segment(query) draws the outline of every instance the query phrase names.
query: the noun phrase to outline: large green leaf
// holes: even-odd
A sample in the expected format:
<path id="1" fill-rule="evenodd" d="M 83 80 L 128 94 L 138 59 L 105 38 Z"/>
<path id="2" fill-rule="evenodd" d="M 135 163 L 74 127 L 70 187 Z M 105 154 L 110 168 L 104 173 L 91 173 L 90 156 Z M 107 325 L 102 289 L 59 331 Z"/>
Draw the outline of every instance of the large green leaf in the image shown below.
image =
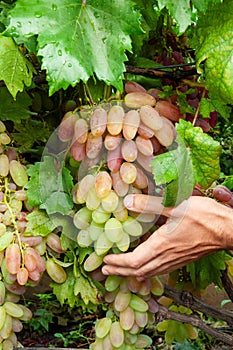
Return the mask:
<path id="1" fill-rule="evenodd" d="M 95 74 L 100 80 L 104 80 L 108 84 L 113 84 L 117 89 L 122 89 L 122 83 L 123 73 L 125 69 L 124 62 L 127 58 L 125 51 L 131 51 L 131 42 L 130 35 L 140 33 L 139 14 L 133 9 L 134 3 L 130 0 L 91 0 L 87 2 L 67 0 L 55 0 L 51 2 L 46 0 L 29 1 L 25 0 L 18 0 L 15 7 L 10 13 L 10 23 L 6 33 L 9 35 L 27 38 L 34 35 L 38 35 L 38 41 L 39 49 L 38 54 L 42 56 L 42 68 L 47 69 L 47 78 L 50 88 L 50 95 L 61 88 L 65 89 L 70 85 L 75 86 L 80 80 L 87 81 L 89 77 Z"/>
<path id="2" fill-rule="evenodd" d="M 180 120 L 176 127 L 178 136 L 176 140 L 177 146 L 175 149 L 155 157 L 151 163 L 153 171 L 154 178 L 157 185 L 166 185 L 164 193 L 164 206 L 173 206 L 177 205 L 185 199 L 187 199 L 191 194 L 195 185 L 198 184 L 206 189 L 218 178 L 220 173 L 219 158 L 221 151 L 221 147 L 219 143 L 203 132 L 201 128 L 197 127 L 193 127 L 191 123 L 183 120 Z"/>
<path id="3" fill-rule="evenodd" d="M 217 99 L 227 103 L 232 104 L 233 90 L 233 29 L 233 0 L 225 0 L 223 3 L 210 6 L 205 15 L 200 17 L 197 24 L 196 33 L 193 42 L 196 49 L 196 60 L 199 73 L 205 72 L 207 88 Z"/>
<path id="4" fill-rule="evenodd" d="M 29 86 L 31 85 L 34 70 L 32 65 L 23 55 L 19 48 L 15 43 L 12 38 L 7 37 L 0 35 L 0 80 L 4 80 L 5 83 L 8 89 L 14 98 L 15 99 L 18 92 L 22 92 L 24 88 L 24 85 Z"/>

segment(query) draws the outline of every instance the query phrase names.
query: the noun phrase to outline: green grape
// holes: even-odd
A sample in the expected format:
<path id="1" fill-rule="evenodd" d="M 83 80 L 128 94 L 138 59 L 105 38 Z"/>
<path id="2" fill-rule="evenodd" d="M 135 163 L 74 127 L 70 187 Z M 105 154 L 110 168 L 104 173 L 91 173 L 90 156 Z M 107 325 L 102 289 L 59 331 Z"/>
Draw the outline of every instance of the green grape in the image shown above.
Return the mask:
<path id="1" fill-rule="evenodd" d="M 109 332 L 111 328 L 112 322 L 110 318 L 105 317 L 97 321 L 97 323 L 95 329 L 96 337 L 99 338 L 104 338 Z"/>
<path id="2" fill-rule="evenodd" d="M 2 133 L 6 131 L 6 129 L 5 125 L 1 120 L 0 123 L 0 133 Z"/>
<path id="3" fill-rule="evenodd" d="M 123 345 L 124 341 L 124 332 L 120 324 L 120 322 L 116 321 L 112 323 L 110 331 L 110 338 L 111 342 L 114 347 L 118 348 Z"/>
<path id="4" fill-rule="evenodd" d="M 142 235 L 143 231 L 141 224 L 134 218 L 130 216 L 128 216 L 128 217 L 122 224 L 124 231 L 130 235 L 130 236 L 137 237 Z"/>
<path id="5" fill-rule="evenodd" d="M 0 222 L 0 238 L 6 231 L 6 225 Z"/>
<path id="6" fill-rule="evenodd" d="M 0 305 L 2 305 L 4 303 L 5 299 L 6 289 L 3 281 L 0 281 Z"/>
<path id="7" fill-rule="evenodd" d="M 113 244 L 106 236 L 104 232 L 98 237 L 98 238 L 95 242 L 94 246 L 96 254 L 98 255 L 102 255 L 107 253 L 111 248 Z"/>
<path id="8" fill-rule="evenodd" d="M 152 339 L 148 336 L 144 334 L 139 334 L 137 338 L 137 340 L 135 344 L 135 348 L 138 349 L 143 349 L 148 347 L 152 345 Z"/>
<path id="9" fill-rule="evenodd" d="M 148 311 L 148 305 L 143 299 L 138 296 L 134 294 L 132 296 L 129 304 L 131 308 L 135 310 L 135 311 L 144 312 Z"/>
<path id="10" fill-rule="evenodd" d="M 21 163 L 16 160 L 11 160 L 10 165 L 10 170 L 9 168 L 10 174 L 11 176 L 16 185 L 21 187 L 25 186 L 28 181 L 28 176 L 25 169 Z"/>
<path id="11" fill-rule="evenodd" d="M 14 236 L 12 231 L 7 231 L 2 235 L 0 237 L 0 251 L 1 251 L 8 247 L 12 241 Z"/>
<path id="12" fill-rule="evenodd" d="M 9 159 L 6 154 L 1 154 L 0 157 L 0 176 L 5 177 L 8 175 L 9 171 Z"/>
<path id="13" fill-rule="evenodd" d="M 159 296 L 163 294 L 164 290 L 164 286 L 162 282 L 158 276 L 152 276 L 154 277 L 150 278 L 151 284 L 151 293 L 154 295 Z"/>
<path id="14" fill-rule="evenodd" d="M 13 317 L 19 318 L 23 316 L 23 310 L 16 304 L 12 302 L 8 301 L 6 301 L 3 306 L 4 307 L 7 314 Z"/>
<path id="15" fill-rule="evenodd" d="M 92 221 L 88 229 L 90 238 L 94 241 L 96 241 L 100 235 L 104 232 L 104 224 L 99 224 L 94 221 Z"/>
<path id="16" fill-rule="evenodd" d="M 116 290 L 120 285 L 122 278 L 122 277 L 114 275 L 111 275 L 107 276 L 107 277 L 105 281 L 105 288 L 108 292 L 112 292 Z"/>
<path id="17" fill-rule="evenodd" d="M 114 307 L 116 311 L 120 312 L 126 309 L 128 306 L 130 302 L 131 298 L 131 293 L 129 292 L 123 292 L 120 290 L 117 294 L 115 299 L 114 302 Z"/>
<path id="18" fill-rule="evenodd" d="M 84 270 L 88 272 L 93 271 L 99 267 L 102 263 L 103 261 L 103 257 L 96 254 L 96 252 L 92 252 L 85 261 L 84 264 Z"/>
<path id="19" fill-rule="evenodd" d="M 92 212 L 86 207 L 84 207 L 80 209 L 75 213 L 73 220 L 75 226 L 79 229 L 87 229 L 90 224 L 92 217 Z"/>
<path id="20" fill-rule="evenodd" d="M 1 330 L 5 322 L 6 315 L 6 311 L 4 307 L 2 306 L 0 306 L 0 328 Z"/>
<path id="21" fill-rule="evenodd" d="M 129 235 L 125 232 L 124 231 L 122 237 L 120 241 L 116 242 L 117 248 L 119 248 L 120 251 L 125 252 L 127 251 L 130 245 L 130 239 Z"/>
<path id="22" fill-rule="evenodd" d="M 12 317 L 8 314 L 6 312 L 5 321 L 1 329 L 0 330 L 0 338 L 2 337 L 3 339 L 7 339 L 10 335 L 12 331 Z"/>
<path id="23" fill-rule="evenodd" d="M 132 334 L 128 332 L 125 332 L 125 340 L 124 338 L 125 344 L 127 344 L 132 345 L 136 343 L 138 336 L 137 338 L 137 334 Z"/>
<path id="24" fill-rule="evenodd" d="M 96 339 L 95 342 L 90 345 L 90 350 L 104 350 L 103 345 L 103 339 Z"/>
<path id="25" fill-rule="evenodd" d="M 121 312 L 120 313 L 120 324 L 122 328 L 123 329 L 127 331 L 131 329 L 134 323 L 135 319 L 134 311 L 129 305 L 126 309 Z"/>
<path id="26" fill-rule="evenodd" d="M 148 322 L 148 314 L 147 312 L 143 312 L 135 311 L 135 321 L 138 326 L 142 328 L 146 326 Z"/>
<path id="27" fill-rule="evenodd" d="M 77 236 L 77 243 L 78 243 L 80 247 L 85 247 L 92 246 L 90 245 L 94 242 L 93 241 L 90 236 L 89 234 L 89 230 L 87 229 L 85 230 L 80 230 Z"/>
<path id="28" fill-rule="evenodd" d="M 117 209 L 119 200 L 119 198 L 115 191 L 113 190 L 111 190 L 108 195 L 104 198 L 103 198 L 101 202 L 103 209 L 107 212 L 113 212 Z"/>
<path id="29" fill-rule="evenodd" d="M 105 232 L 107 238 L 114 243 L 119 241 L 122 239 L 123 235 L 123 230 L 121 222 L 115 218 L 110 218 L 105 224 L 104 228 Z"/>
<path id="30" fill-rule="evenodd" d="M 86 205 L 89 210 L 94 210 L 98 208 L 101 202 L 101 200 L 97 195 L 94 187 L 92 187 L 88 193 L 86 199 Z"/>
<path id="31" fill-rule="evenodd" d="M 93 221 L 94 221 L 99 224 L 105 223 L 110 217 L 111 215 L 111 213 L 107 213 L 106 210 L 105 212 L 101 205 L 98 208 L 92 212 L 92 217 Z"/>
<path id="32" fill-rule="evenodd" d="M 13 350 L 14 348 L 14 344 L 12 342 L 8 337 L 7 339 L 3 340 L 2 345 L 2 350 Z"/>

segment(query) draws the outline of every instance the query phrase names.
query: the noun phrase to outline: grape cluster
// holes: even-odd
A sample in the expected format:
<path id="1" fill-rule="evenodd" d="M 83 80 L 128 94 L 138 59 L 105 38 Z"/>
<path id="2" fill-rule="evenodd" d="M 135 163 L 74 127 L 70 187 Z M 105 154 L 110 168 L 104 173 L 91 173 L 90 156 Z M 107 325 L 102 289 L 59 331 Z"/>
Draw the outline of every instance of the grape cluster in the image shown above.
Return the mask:
<path id="1" fill-rule="evenodd" d="M 151 94 L 143 90 L 136 84 L 127 84 L 128 92 L 125 96 L 124 101 L 101 105 L 93 109 L 66 113 L 58 130 L 58 135 L 61 141 L 67 142 L 70 148 L 70 156 L 80 164 L 76 175 L 77 181 L 72 192 L 73 200 L 77 205 L 77 210 L 74 214 L 73 221 L 78 230 L 77 239 L 78 245 L 83 248 L 93 246 L 94 250 L 86 259 L 83 266 L 85 271 L 90 272 L 93 279 L 101 279 L 100 269 L 104 257 L 110 250 L 115 253 L 125 252 L 138 244 L 141 236 L 149 233 L 150 229 L 154 229 L 158 217 L 153 214 L 137 214 L 127 209 L 124 204 L 124 198 L 127 194 L 136 193 L 154 193 L 155 188 L 150 163 L 154 155 L 162 153 L 172 144 L 176 136 L 174 124 L 181 116 L 177 107 L 165 101 L 156 104 L 156 98 Z M 109 276 L 105 283 L 105 302 L 109 304 L 109 310 L 105 318 L 97 321 L 96 328 L 96 341 L 91 345 L 91 349 L 143 349 L 151 345 L 151 339 L 146 335 L 141 333 L 144 327 L 154 321 L 154 313 L 158 310 L 157 304 L 151 295 L 161 295 L 163 291 L 163 285 L 157 277 L 140 283 L 135 279 L 130 277 L 124 278 Z"/>
<path id="2" fill-rule="evenodd" d="M 154 277 L 141 282 L 140 282 L 134 277 L 129 277 L 125 278 L 117 276 L 108 276 L 105 282 L 105 286 L 106 292 L 105 297 L 105 301 L 110 304 L 106 317 L 97 321 L 95 329 L 96 333 L 96 341 L 91 345 L 91 349 L 144 349 L 152 344 L 151 338 L 147 335 L 141 333 L 146 325 L 154 324 L 155 320 L 154 315 L 158 310 L 158 305 L 153 296 L 160 296 L 163 292 L 163 285 L 158 277 Z"/>
<path id="3" fill-rule="evenodd" d="M 43 256 L 46 253 L 63 253 L 61 246 L 60 238 L 56 233 L 52 232 L 45 237 L 29 235 L 24 235 L 27 222 L 27 216 L 31 210 L 27 203 L 27 193 L 24 187 L 28 181 L 26 169 L 21 163 L 15 150 L 9 146 L 11 140 L 6 130 L 4 123 L 0 122 L 0 349 L 6 350 L 10 350 L 17 346 L 17 338 L 15 333 L 20 332 L 23 327 L 22 321 L 26 321 L 31 319 L 32 315 L 31 311 L 23 305 L 18 304 L 22 295 L 26 292 L 27 285 L 33 286 L 38 283 L 45 269 L 52 279 L 61 284 L 66 278 L 65 271 L 52 258 L 45 260 Z"/>
<path id="4" fill-rule="evenodd" d="M 154 156 L 163 152 L 165 148 L 170 146 L 175 138 L 174 120 L 178 121 L 181 116 L 175 106 L 171 107 L 164 101 L 158 104 L 152 95 L 144 91 L 134 91 L 140 88 L 134 85 L 130 88 L 135 90 L 127 93 L 124 102 L 113 104 L 105 104 L 90 111 L 70 112 L 66 113 L 58 130 L 58 135 L 61 141 L 70 143 L 70 154 L 73 159 L 81 163 L 79 167 L 78 181 L 73 190 L 73 202 L 81 206 L 74 216 L 74 224 L 80 230 L 77 237 L 77 241 L 80 247 L 87 247 L 93 245 L 95 253 L 87 260 L 88 272 L 91 268 L 89 262 L 94 260 L 93 270 L 101 260 L 96 256 L 102 256 L 112 249 L 125 252 L 129 249 L 130 243 L 148 231 L 149 223 L 152 228 L 155 222 L 155 215 L 142 214 L 138 215 L 127 210 L 124 204 L 124 197 L 131 193 L 154 193 L 154 185 L 150 163 Z M 157 109 L 159 109 L 164 116 L 161 116 Z"/>
<path id="5" fill-rule="evenodd" d="M 58 130 L 58 135 L 61 141 L 70 143 L 70 155 L 76 161 L 80 162 L 77 176 L 78 180 L 72 192 L 74 203 L 78 204 L 78 209 L 73 218 L 74 224 L 79 230 L 77 237 L 77 241 L 80 247 L 94 246 L 94 251 L 86 260 L 84 268 L 91 272 L 101 265 L 104 255 L 111 249 L 115 252 L 125 252 L 144 234 L 155 224 L 157 217 L 152 214 L 136 214 L 127 210 L 124 204 L 124 197 L 131 193 L 154 193 L 154 185 L 150 163 L 154 156 L 161 153 L 172 144 L 176 136 L 174 122 L 182 117 L 175 106 L 171 107 L 164 100 L 164 104 L 156 104 L 156 99 L 149 93 L 141 91 L 137 87 L 128 85 L 128 89 L 135 90 L 126 94 L 124 101 L 111 104 L 105 104 L 89 111 L 71 112 L 66 113 Z"/>

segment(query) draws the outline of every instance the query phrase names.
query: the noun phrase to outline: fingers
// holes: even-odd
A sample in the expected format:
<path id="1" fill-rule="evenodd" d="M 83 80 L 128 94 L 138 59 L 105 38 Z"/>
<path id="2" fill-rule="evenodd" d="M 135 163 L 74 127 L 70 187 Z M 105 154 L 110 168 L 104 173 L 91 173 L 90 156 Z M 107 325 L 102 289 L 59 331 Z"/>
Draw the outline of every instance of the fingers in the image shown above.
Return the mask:
<path id="1" fill-rule="evenodd" d="M 152 196 L 141 194 L 129 194 L 131 195 L 127 195 L 124 199 L 124 204 L 126 208 L 135 212 L 142 213 L 144 212 L 147 213 L 162 214 L 166 216 L 171 216 L 172 212 L 172 208 L 165 208 L 162 204 L 162 198 L 160 197 Z"/>

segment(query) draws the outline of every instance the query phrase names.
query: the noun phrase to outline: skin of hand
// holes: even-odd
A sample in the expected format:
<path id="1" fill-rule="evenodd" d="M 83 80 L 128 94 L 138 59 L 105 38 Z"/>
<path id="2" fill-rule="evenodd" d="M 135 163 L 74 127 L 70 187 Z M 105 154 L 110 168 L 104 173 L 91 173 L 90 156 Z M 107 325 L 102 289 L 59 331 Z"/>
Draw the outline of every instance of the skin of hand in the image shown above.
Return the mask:
<path id="1" fill-rule="evenodd" d="M 139 213 L 151 213 L 162 214 L 168 217 L 166 223 L 153 233 L 146 241 L 142 243 L 131 252 L 116 255 L 114 254 L 107 255 L 104 259 L 105 264 L 102 269 L 102 273 L 106 275 L 136 276 L 139 281 L 155 275 L 160 275 L 171 272 L 185 265 L 217 251 L 225 249 L 233 249 L 233 210 L 207 197 L 193 196 L 176 207 L 172 208 L 164 208 L 161 203 L 161 198 L 141 194 L 127 195 L 124 200 L 124 204 L 130 210 Z"/>

